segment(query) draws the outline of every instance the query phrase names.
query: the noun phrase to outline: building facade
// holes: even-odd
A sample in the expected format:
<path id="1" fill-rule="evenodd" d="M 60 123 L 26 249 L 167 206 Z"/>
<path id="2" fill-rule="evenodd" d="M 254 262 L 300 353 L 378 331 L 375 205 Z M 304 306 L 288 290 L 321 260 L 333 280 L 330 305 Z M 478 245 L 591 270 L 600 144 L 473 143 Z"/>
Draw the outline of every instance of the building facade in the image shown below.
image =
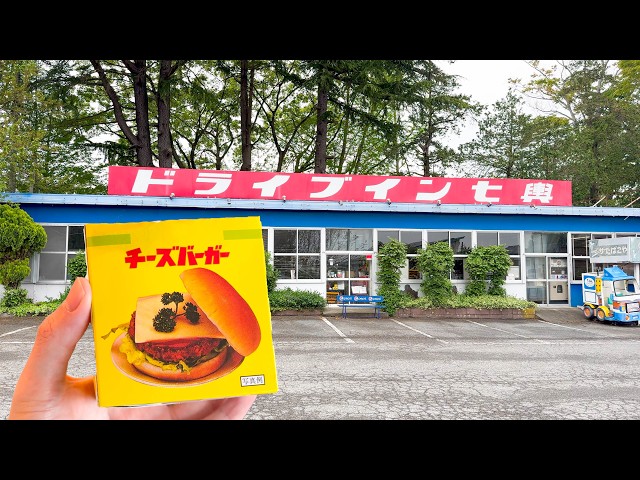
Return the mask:
<path id="1" fill-rule="evenodd" d="M 421 278 L 415 263 L 418 249 L 439 241 L 446 241 L 453 248 L 455 263 L 450 279 L 458 292 L 463 292 L 468 281 L 465 265 L 468 253 L 476 246 L 505 245 L 513 264 L 506 279 L 505 289 L 509 295 L 529 300 L 541 305 L 576 306 L 582 303 L 582 273 L 602 269 L 611 265 L 592 260 L 591 244 L 593 240 L 640 237 L 640 209 L 628 208 L 521 205 L 372 202 L 226 199 L 222 198 L 184 198 L 169 196 L 23 194 L 14 193 L 1 196 L 0 201 L 17 203 L 46 230 L 48 239 L 45 249 L 31 258 L 31 276 L 21 284 L 35 302 L 55 298 L 69 285 L 67 266 L 69 259 L 85 249 L 83 226 L 88 223 L 111 223 L 157 221 L 166 219 L 259 216 L 263 227 L 263 242 L 279 274 L 278 287 L 319 292 L 331 303 L 337 294 L 375 294 L 377 290 L 377 253 L 380 247 L 393 238 L 407 245 L 407 262 L 401 274 L 401 288 L 419 295 Z M 624 259 L 616 264 L 628 273 L 640 278 L 638 263 Z"/>

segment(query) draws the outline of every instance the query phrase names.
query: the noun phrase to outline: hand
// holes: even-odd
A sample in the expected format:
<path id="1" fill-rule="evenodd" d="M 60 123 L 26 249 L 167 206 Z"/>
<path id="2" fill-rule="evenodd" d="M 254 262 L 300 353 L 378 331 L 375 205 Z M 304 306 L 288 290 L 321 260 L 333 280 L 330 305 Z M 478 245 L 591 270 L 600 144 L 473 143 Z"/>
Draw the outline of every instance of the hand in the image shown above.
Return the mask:
<path id="1" fill-rule="evenodd" d="M 32 350 L 16 386 L 8 419 L 157 419 L 181 419 L 185 420 L 208 419 L 243 419 L 255 400 L 257 395 L 141 407 L 98 407 L 93 376 L 78 378 L 67 375 L 67 367 L 76 345 L 86 331 L 90 322 L 91 300 L 92 296 L 90 284 L 86 278 L 78 277 L 74 282 L 67 297 L 55 311 L 44 319 L 38 329 Z"/>

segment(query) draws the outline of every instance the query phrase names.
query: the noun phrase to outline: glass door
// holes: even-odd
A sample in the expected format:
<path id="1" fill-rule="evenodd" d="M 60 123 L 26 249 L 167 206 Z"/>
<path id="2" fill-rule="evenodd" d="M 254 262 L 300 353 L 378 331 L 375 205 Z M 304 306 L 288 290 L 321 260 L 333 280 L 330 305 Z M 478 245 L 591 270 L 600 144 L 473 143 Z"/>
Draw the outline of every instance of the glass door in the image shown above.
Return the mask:
<path id="1" fill-rule="evenodd" d="M 548 284 L 549 296 L 548 294 L 549 304 L 568 304 L 568 282 L 567 257 L 548 257 L 549 266 L 548 264 L 549 278 Z"/>

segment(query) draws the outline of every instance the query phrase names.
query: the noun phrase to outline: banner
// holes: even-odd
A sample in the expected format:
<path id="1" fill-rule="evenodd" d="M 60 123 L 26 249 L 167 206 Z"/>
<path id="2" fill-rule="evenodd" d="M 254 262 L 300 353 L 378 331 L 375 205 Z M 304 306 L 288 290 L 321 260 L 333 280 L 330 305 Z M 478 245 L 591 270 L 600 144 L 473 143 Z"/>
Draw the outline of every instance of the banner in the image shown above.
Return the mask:
<path id="1" fill-rule="evenodd" d="M 109 166 L 108 194 L 114 195 L 271 200 L 414 203 L 531 205 L 556 206 L 572 206 L 571 181 L 527 179 L 419 177 L 268 172 L 206 170 Z"/>

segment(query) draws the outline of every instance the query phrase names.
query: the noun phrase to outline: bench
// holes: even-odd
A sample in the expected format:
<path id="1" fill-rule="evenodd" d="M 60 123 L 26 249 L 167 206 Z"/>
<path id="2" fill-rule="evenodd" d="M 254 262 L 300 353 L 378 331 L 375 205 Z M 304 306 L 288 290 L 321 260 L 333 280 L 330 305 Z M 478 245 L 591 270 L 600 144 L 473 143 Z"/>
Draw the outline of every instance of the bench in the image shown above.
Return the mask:
<path id="1" fill-rule="evenodd" d="M 347 308 L 373 308 L 374 312 L 374 317 L 379 318 L 381 317 L 381 312 L 384 308 L 384 297 L 377 295 L 338 295 L 336 300 L 338 305 L 340 305 L 342 309 L 342 318 L 347 318 Z"/>

